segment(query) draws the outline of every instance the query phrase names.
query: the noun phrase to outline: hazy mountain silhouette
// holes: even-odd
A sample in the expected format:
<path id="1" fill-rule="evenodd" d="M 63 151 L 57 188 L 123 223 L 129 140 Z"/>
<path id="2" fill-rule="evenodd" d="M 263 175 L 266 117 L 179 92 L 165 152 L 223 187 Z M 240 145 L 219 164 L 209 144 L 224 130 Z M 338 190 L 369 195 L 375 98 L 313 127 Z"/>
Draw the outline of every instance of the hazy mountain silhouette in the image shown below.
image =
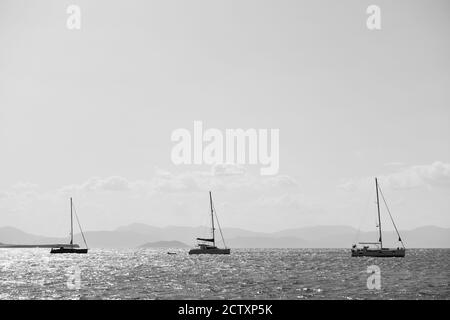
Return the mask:
<path id="1" fill-rule="evenodd" d="M 376 241 L 378 237 L 377 232 L 358 232 L 356 228 L 345 226 L 316 226 L 291 229 L 270 233 L 255 232 L 237 228 L 224 228 L 223 233 L 228 246 L 233 248 L 348 248 L 357 241 Z M 84 233 L 90 247 L 97 248 L 135 248 L 152 242 L 169 241 L 178 241 L 194 247 L 196 237 L 208 235 L 208 229 L 203 227 L 190 227 L 170 226 L 161 228 L 139 223 L 135 223 L 118 228 L 113 231 L 89 231 Z M 433 226 L 426 226 L 400 232 L 407 248 L 450 248 L 450 228 L 444 228 Z M 69 238 L 56 238 L 40 236 L 26 233 L 16 228 L 10 227 L 0 227 L 0 242 L 4 244 L 34 244 L 67 243 Z M 383 241 L 386 247 L 398 247 L 397 236 L 393 231 L 385 231 L 383 235 Z M 80 234 L 75 234 L 75 243 L 82 245 L 83 241 Z M 216 234 L 219 239 L 220 234 Z M 221 246 L 221 241 L 217 241 Z"/>
<path id="2" fill-rule="evenodd" d="M 3 244 L 36 244 L 55 243 L 60 242 L 61 238 L 54 238 L 35 235 L 29 234 L 22 231 L 16 228 L 7 226 L 8 227 L 0 227 L 0 239 Z M 65 241 L 68 242 L 68 240 Z"/>

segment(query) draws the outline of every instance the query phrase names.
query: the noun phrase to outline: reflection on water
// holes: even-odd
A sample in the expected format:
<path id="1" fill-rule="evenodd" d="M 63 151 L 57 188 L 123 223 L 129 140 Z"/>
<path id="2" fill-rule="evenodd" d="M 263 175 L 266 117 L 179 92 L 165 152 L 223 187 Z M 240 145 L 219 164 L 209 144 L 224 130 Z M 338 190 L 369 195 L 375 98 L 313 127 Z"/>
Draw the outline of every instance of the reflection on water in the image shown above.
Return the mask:
<path id="1" fill-rule="evenodd" d="M 120 250 L 91 249 L 88 255 L 50 255 L 48 249 L 0 249 L 0 299 L 281 299 L 450 299 L 450 249 L 424 249 L 408 250 L 406 258 L 351 258 L 349 250 L 331 249 L 233 249 L 231 255 L 188 255 L 186 250 L 178 250 L 176 255 L 168 255 L 166 250 L 140 249 Z M 368 290 L 367 285 L 367 268 L 371 265 L 377 265 L 381 271 L 381 290 Z"/>

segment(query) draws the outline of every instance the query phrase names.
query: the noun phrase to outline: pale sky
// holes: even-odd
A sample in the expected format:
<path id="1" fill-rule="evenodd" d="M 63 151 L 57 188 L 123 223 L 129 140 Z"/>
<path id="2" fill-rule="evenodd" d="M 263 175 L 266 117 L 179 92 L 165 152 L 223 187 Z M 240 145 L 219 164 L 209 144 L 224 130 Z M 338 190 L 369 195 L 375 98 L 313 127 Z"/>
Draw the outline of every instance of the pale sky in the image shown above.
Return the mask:
<path id="1" fill-rule="evenodd" d="M 0 0 L 0 226 L 11 226 L 42 235 L 67 235 L 68 197 L 73 196 L 85 230 L 110 230 L 129 223 L 140 222 L 158 226 L 174 225 L 195 226 L 206 223 L 208 210 L 208 190 L 212 189 L 222 227 L 237 227 L 257 231 L 277 231 L 281 229 L 317 225 L 349 225 L 370 230 L 374 228 L 373 177 L 378 176 L 399 228 L 408 229 L 426 225 L 450 227 L 450 5 L 449 1 L 331 1 L 190 0 L 154 1 L 48 1 Z M 228 174 L 220 174 L 222 168 L 203 165 L 174 165 L 171 160 L 171 133 L 178 128 L 193 130 L 194 120 L 202 121 L 205 127 L 222 130 L 239 128 L 280 129 L 279 175 L 261 177 L 257 166 L 245 166 Z M 366 9 L 371 3 L 381 7 L 381 30 L 371 31 L 366 28 Z M 66 29 L 67 8 L 72 3 L 81 8 L 81 30 Z"/>

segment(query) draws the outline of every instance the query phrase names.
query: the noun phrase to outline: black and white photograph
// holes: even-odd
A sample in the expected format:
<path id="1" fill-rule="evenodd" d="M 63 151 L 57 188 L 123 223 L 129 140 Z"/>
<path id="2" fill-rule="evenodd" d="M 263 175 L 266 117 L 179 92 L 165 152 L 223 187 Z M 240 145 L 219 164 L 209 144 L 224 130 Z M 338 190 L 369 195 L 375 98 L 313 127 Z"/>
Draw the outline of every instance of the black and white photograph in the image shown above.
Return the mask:
<path id="1" fill-rule="evenodd" d="M 450 0 L 319 0 L 0 0 L 0 300 L 111 300 L 172 301 L 166 312 L 190 319 L 213 319 L 224 315 L 266 319 L 277 314 L 276 301 L 295 303 L 317 300 L 407 300 L 450 300 Z"/>

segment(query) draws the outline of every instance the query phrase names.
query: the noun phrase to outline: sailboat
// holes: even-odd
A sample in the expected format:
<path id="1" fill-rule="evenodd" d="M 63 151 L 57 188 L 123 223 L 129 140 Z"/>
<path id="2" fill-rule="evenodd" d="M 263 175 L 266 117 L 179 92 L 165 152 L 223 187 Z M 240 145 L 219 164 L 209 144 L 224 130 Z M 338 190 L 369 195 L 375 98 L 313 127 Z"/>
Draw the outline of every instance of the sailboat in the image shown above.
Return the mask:
<path id="1" fill-rule="evenodd" d="M 210 190 L 209 194 L 210 202 L 211 220 L 211 224 L 212 238 L 198 238 L 195 240 L 199 241 L 198 248 L 192 249 L 189 252 L 190 256 L 192 254 L 230 254 L 230 249 L 226 247 L 221 228 L 219 222 L 217 218 L 217 213 L 216 216 L 217 222 L 219 229 L 225 248 L 219 248 L 216 246 L 215 235 L 214 216 L 215 210 L 213 204 L 212 195 Z"/>
<path id="2" fill-rule="evenodd" d="M 51 254 L 70 253 L 83 254 L 87 254 L 88 252 L 88 247 L 79 221 L 75 211 L 75 215 L 82 235 L 86 248 L 79 248 L 79 245 L 73 243 L 73 213 L 74 209 L 73 202 L 72 198 L 70 198 L 71 228 L 70 237 L 71 237 L 69 246 L 67 245 L 57 248 L 52 248 L 50 252 Z"/>
<path id="3" fill-rule="evenodd" d="M 378 221 L 379 237 L 378 242 L 360 242 L 359 245 L 355 244 L 352 246 L 351 253 L 352 257 L 405 257 L 406 250 L 397 228 L 391 214 L 388 206 L 378 182 L 377 178 L 375 178 L 376 194 L 377 203 Z M 379 193 L 381 193 L 382 198 L 390 217 L 398 237 L 398 241 L 401 243 L 401 247 L 393 248 L 384 248 L 382 238 L 382 229 L 381 225 L 380 208 Z"/>

